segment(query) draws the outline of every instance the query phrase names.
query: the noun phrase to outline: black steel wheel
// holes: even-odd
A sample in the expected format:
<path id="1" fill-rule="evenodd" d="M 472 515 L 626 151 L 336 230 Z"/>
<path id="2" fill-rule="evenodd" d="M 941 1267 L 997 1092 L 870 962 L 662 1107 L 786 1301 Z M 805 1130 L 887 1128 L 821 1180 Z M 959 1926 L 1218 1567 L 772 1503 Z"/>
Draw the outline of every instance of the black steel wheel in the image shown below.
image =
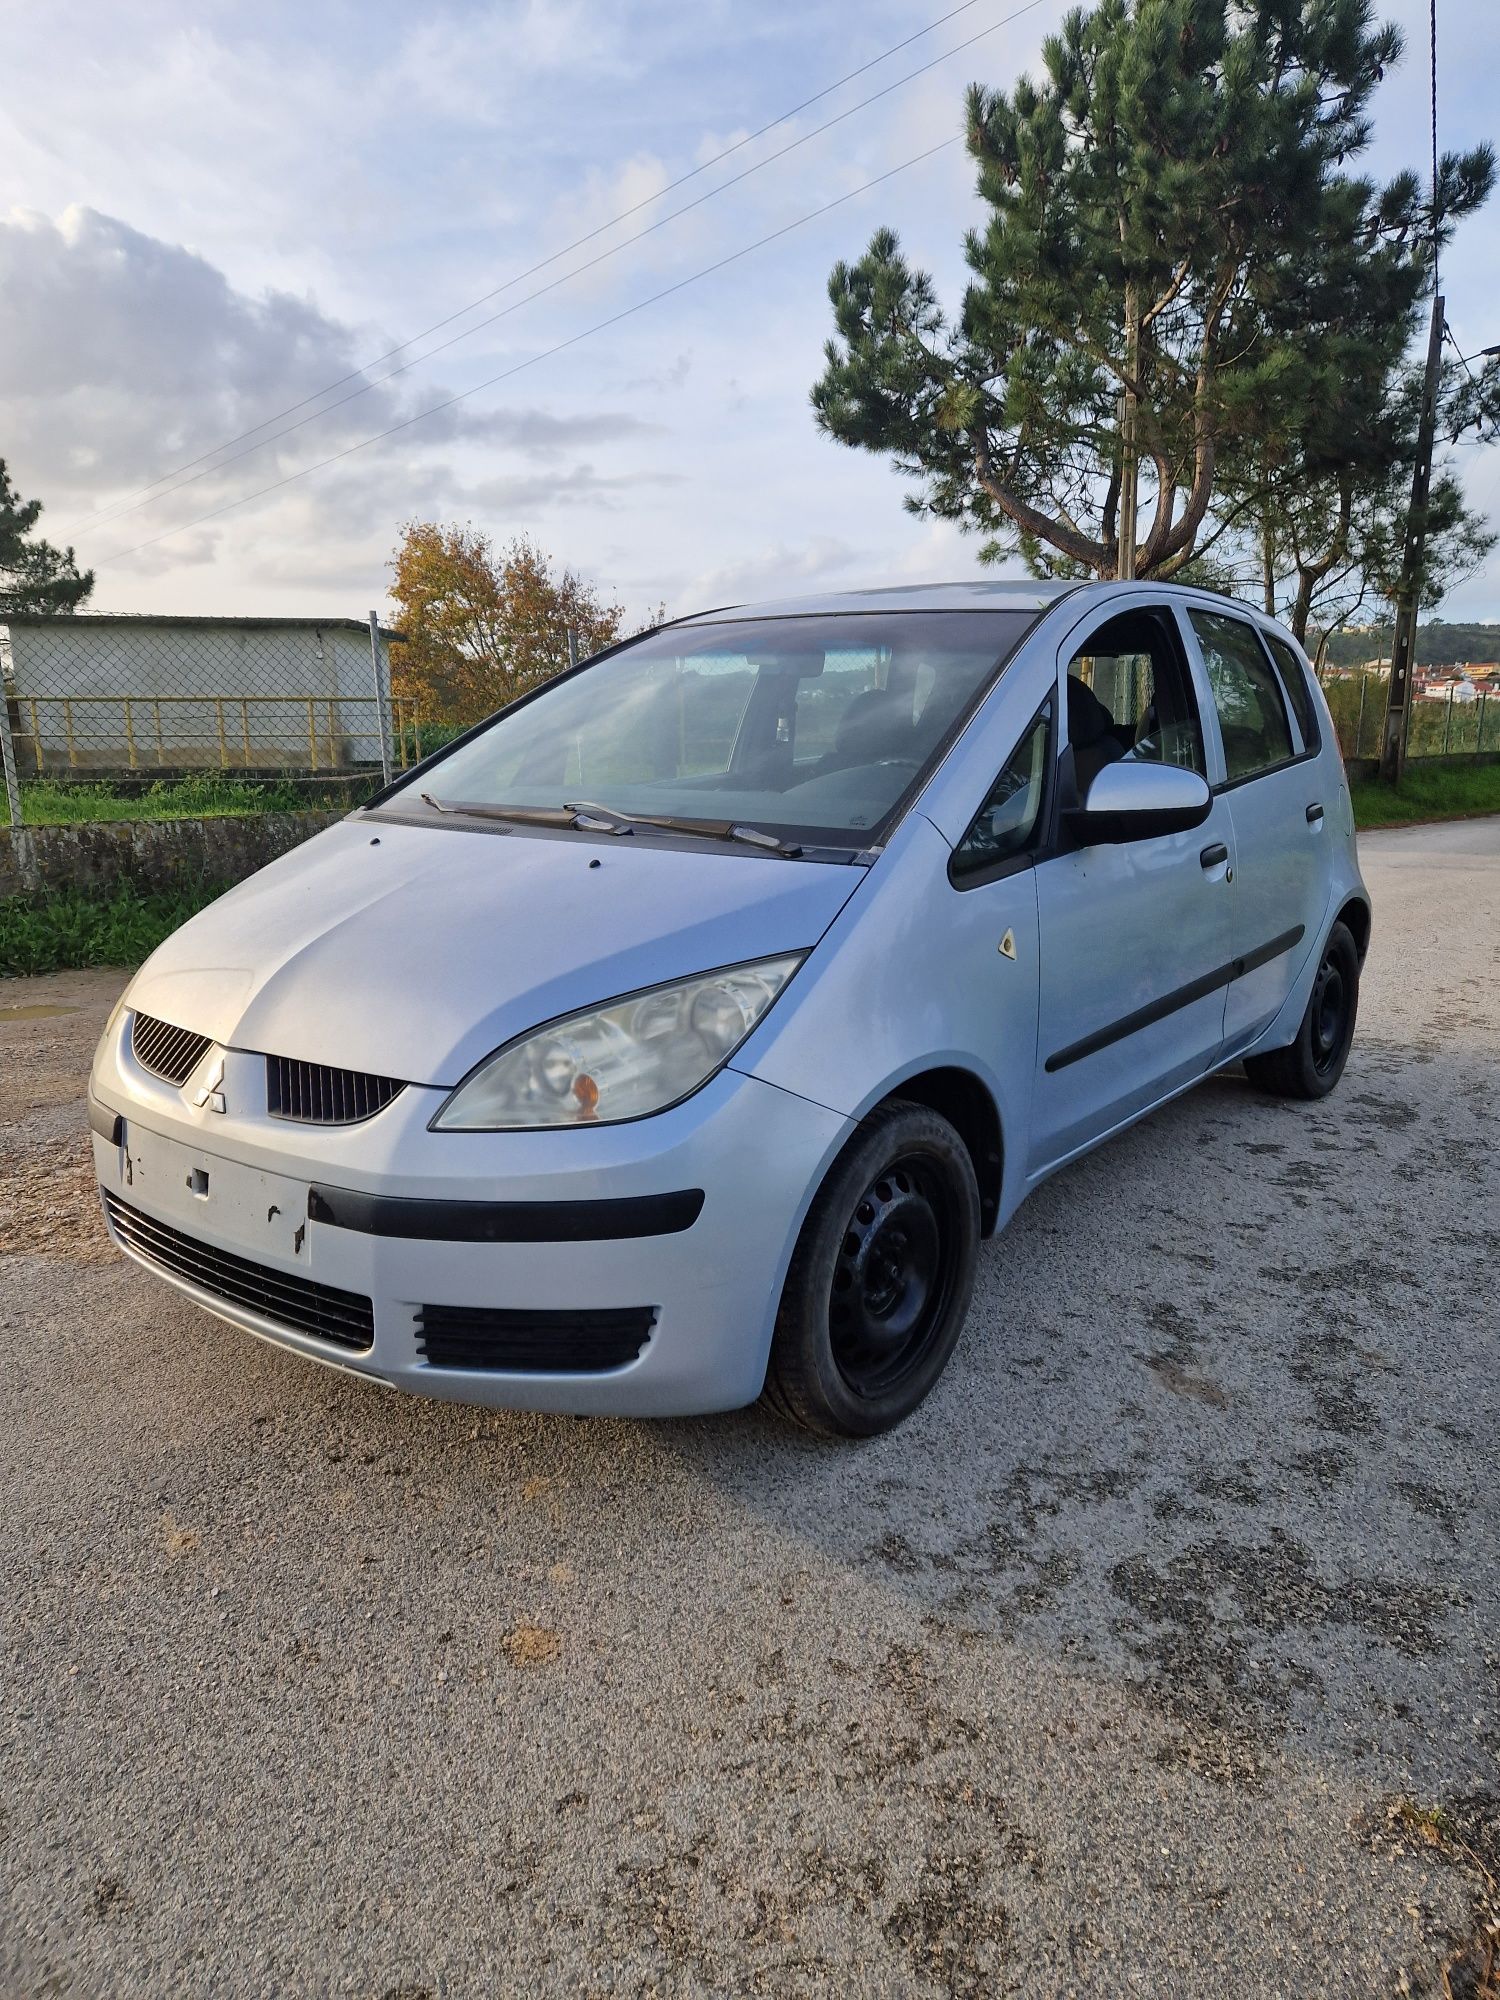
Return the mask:
<path id="1" fill-rule="evenodd" d="M 928 1394 L 953 1350 L 972 1294 L 979 1235 L 978 1189 L 968 1150 L 951 1124 L 923 1106 L 895 1100 L 871 1113 L 830 1172 L 804 1223 L 783 1293 L 768 1370 L 767 1399 L 807 1427 L 827 1434 L 870 1435 L 899 1423 Z"/>
<path id="2" fill-rule="evenodd" d="M 1343 923 L 1335 923 L 1325 944 L 1306 1009 L 1295 1040 L 1289 1046 L 1247 1058 L 1245 1068 L 1251 1081 L 1272 1094 L 1313 1101 L 1328 1094 L 1338 1083 L 1346 1064 L 1356 1025 L 1360 969 L 1359 954 L 1352 934 Z"/>

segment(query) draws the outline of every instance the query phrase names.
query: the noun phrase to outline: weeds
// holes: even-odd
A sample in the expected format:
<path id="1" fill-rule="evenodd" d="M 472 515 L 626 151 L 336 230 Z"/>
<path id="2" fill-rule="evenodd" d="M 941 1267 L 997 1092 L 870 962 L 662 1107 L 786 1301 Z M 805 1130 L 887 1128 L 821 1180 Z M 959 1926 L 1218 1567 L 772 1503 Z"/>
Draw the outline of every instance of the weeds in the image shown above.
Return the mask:
<path id="1" fill-rule="evenodd" d="M 189 917 L 222 894 L 227 885 L 200 883 L 144 894 L 126 883 L 107 895 L 73 889 L 37 898 L 0 899 L 0 976 L 38 975 L 66 968 L 114 965 L 133 968 Z"/>

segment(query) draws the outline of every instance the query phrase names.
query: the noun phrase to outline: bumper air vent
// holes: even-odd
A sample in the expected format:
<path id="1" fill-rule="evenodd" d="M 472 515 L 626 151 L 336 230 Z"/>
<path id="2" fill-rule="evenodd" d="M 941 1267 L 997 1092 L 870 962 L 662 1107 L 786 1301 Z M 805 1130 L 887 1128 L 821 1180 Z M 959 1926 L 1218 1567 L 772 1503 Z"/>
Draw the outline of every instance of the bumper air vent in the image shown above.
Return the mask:
<path id="1" fill-rule="evenodd" d="M 276 1324 L 353 1352 L 366 1352 L 373 1346 L 373 1309 L 371 1299 L 258 1264 L 195 1239 L 133 1208 L 107 1189 L 103 1193 L 109 1221 L 123 1245 L 152 1267 Z"/>
<path id="2" fill-rule="evenodd" d="M 418 1350 L 428 1365 L 433 1367 L 537 1374 L 592 1373 L 620 1368 L 635 1360 L 647 1344 L 657 1315 L 654 1307 L 605 1310 L 550 1310 L 466 1308 L 423 1305 L 417 1316 Z"/>
<path id="3" fill-rule="evenodd" d="M 193 1033 L 142 1013 L 135 1013 L 132 1018 L 131 1045 L 135 1060 L 152 1074 L 175 1086 L 184 1085 L 213 1044 L 211 1038 Z"/>
<path id="4" fill-rule="evenodd" d="M 267 1055 L 267 1108 L 271 1116 L 297 1122 L 324 1124 L 350 1124 L 365 1121 L 386 1107 L 405 1087 L 404 1082 L 363 1072 L 335 1068 Z"/>

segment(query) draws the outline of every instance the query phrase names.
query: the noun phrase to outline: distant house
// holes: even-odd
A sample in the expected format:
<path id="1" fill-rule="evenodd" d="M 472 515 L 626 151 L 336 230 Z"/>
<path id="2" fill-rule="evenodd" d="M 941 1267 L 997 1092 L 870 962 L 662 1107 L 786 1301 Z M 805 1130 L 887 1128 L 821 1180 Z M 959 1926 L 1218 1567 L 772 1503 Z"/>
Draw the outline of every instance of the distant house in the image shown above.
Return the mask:
<path id="1" fill-rule="evenodd" d="M 22 776 L 49 771 L 222 768 L 325 770 L 379 762 L 380 733 L 369 625 L 355 618 L 332 619 L 80 614 L 62 617 L 11 616 L 0 628 L 0 664 L 17 765 Z"/>

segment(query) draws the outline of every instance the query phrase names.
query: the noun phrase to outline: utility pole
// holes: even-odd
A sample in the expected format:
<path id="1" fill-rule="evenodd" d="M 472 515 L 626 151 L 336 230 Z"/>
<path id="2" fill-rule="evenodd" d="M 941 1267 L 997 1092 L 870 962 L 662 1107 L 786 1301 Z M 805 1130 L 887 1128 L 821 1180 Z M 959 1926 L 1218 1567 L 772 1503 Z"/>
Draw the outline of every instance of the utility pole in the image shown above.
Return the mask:
<path id="1" fill-rule="evenodd" d="M 1137 428 L 1139 345 L 1139 306 L 1135 281 L 1127 281 L 1125 297 L 1126 373 L 1129 381 L 1121 397 L 1121 484 L 1119 506 L 1117 576 L 1121 581 L 1134 579 L 1137 536 L 1138 451 Z"/>
<path id="2" fill-rule="evenodd" d="M 1444 298 L 1439 294 L 1434 297 L 1416 456 L 1396 610 L 1386 713 L 1380 760 L 1380 778 L 1389 784 L 1398 784 L 1403 776 L 1410 713 L 1420 578 L 1428 520 L 1429 491 L 1434 448 L 1444 320 Z"/>

